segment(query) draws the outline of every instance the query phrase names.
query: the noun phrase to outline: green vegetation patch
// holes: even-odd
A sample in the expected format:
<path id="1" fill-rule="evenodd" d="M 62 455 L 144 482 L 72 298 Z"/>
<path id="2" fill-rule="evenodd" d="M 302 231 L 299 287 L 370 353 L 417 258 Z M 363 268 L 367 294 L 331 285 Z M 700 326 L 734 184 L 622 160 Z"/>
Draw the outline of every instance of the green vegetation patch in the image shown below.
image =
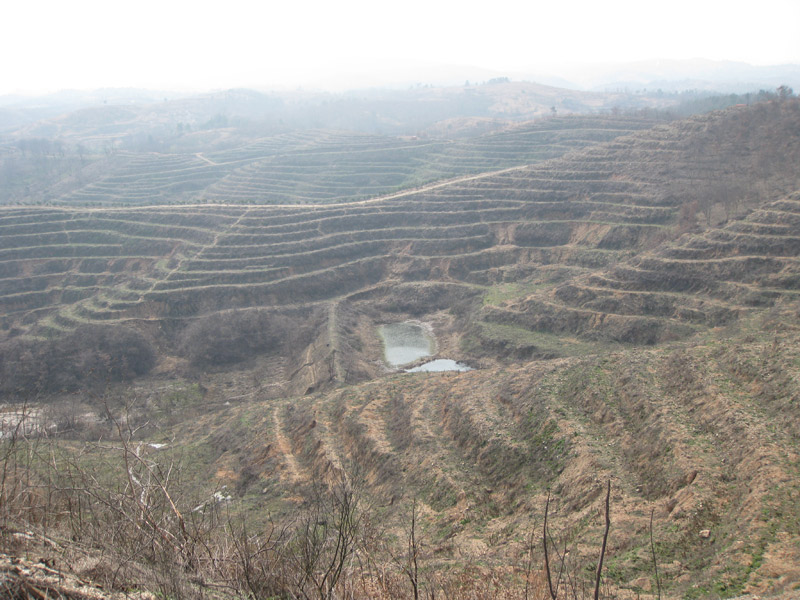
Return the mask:
<path id="1" fill-rule="evenodd" d="M 476 321 L 462 343 L 463 349 L 470 354 L 480 355 L 490 349 L 502 355 L 518 358 L 534 357 L 543 358 L 551 358 L 567 356 L 583 356 L 617 350 L 619 345 L 611 343 L 586 341 L 572 336 L 535 331 L 519 326 L 483 321 Z"/>

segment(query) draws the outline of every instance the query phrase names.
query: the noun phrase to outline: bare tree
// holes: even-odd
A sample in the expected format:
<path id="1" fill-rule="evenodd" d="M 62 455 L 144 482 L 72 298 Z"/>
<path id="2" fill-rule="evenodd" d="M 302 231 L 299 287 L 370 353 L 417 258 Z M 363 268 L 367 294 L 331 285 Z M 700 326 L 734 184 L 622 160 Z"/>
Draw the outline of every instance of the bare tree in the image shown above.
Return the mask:
<path id="1" fill-rule="evenodd" d="M 299 523 L 293 539 L 289 542 L 288 559 L 294 568 L 296 592 L 307 599 L 315 596 L 321 600 L 327 600 L 334 597 L 334 592 L 349 562 L 354 556 L 362 519 L 359 495 L 346 475 L 342 473 L 337 481 L 326 490 L 318 489 Z"/>

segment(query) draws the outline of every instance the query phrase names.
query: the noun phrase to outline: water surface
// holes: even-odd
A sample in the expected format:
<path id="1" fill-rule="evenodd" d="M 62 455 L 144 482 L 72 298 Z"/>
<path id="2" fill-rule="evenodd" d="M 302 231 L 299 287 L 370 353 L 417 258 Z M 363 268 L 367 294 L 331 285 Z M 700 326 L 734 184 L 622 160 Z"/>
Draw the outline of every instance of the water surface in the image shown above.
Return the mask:
<path id="1" fill-rule="evenodd" d="M 384 342 L 384 354 L 387 363 L 393 367 L 399 367 L 425 357 L 432 355 L 435 345 L 434 339 L 421 324 L 405 322 L 382 325 L 377 329 Z"/>

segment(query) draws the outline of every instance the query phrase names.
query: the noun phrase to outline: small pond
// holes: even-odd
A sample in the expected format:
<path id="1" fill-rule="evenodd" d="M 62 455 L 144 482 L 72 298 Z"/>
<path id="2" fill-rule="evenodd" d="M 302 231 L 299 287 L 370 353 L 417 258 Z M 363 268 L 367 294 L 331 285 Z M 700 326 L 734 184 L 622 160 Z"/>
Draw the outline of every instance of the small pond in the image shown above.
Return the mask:
<path id="1" fill-rule="evenodd" d="M 407 369 L 406 372 L 434 372 L 457 371 L 461 372 L 473 370 L 472 368 L 462 363 L 460 363 L 450 359 L 437 359 L 418 366 L 411 369 Z"/>
<path id="2" fill-rule="evenodd" d="M 378 328 L 378 332 L 384 343 L 384 353 L 386 362 L 393 367 L 398 367 L 432 355 L 435 347 L 435 340 L 421 324 L 409 322 L 382 325 Z"/>

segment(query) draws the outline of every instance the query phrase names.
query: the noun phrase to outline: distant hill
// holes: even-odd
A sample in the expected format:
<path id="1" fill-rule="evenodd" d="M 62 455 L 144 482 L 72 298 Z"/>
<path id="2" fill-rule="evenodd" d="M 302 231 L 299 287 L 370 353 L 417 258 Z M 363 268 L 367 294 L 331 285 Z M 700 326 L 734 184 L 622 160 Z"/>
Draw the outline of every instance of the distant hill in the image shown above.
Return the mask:
<path id="1" fill-rule="evenodd" d="M 222 128 L 209 133 L 186 129 L 166 143 L 151 136 L 137 144 L 141 150 L 111 151 L 103 158 L 93 157 L 88 149 L 79 154 L 37 137 L 9 149 L 4 162 L 9 177 L 0 190 L 5 192 L 5 202 L 40 203 L 71 205 L 120 205 L 198 203 L 291 204 L 342 202 L 362 199 L 450 177 L 536 162 L 559 156 L 571 150 L 647 127 L 666 117 L 600 116 L 549 117 L 534 123 L 503 125 L 504 121 L 491 122 L 470 135 L 471 123 L 447 121 L 435 133 L 401 137 L 332 130 L 302 130 L 256 137 L 239 134 L 236 128 Z M 122 122 L 133 114 L 129 108 L 117 107 L 92 115 L 92 139 L 98 141 L 125 126 Z M 489 129 L 491 133 L 480 135 L 482 129 Z M 205 147 L 205 152 L 193 151 Z"/>
<path id="2" fill-rule="evenodd" d="M 800 89 L 800 65 L 792 64 L 764 66 L 758 66 L 740 62 L 696 59 L 692 60 L 654 60 L 620 64 L 594 65 L 590 68 L 577 67 L 571 72 L 567 69 L 563 76 L 574 82 L 572 86 L 596 91 L 647 90 L 653 92 L 658 90 L 667 93 L 695 90 L 717 93 L 743 93 L 761 89 L 771 90 L 783 85 Z"/>
<path id="3" fill-rule="evenodd" d="M 672 100 L 618 93 L 585 92 L 499 77 L 491 80 L 449 87 L 421 85 L 402 90 L 392 89 L 367 89 L 336 93 L 297 90 L 266 92 L 243 89 L 235 89 L 195 95 L 133 90 L 101 90 L 83 93 L 62 93 L 40 98 L 0 97 L 0 131 L 11 138 L 59 136 L 63 141 L 86 143 L 99 132 L 96 128 L 107 126 L 119 119 L 117 141 L 135 134 L 163 134 L 165 125 L 170 134 L 180 122 L 195 129 L 220 125 L 214 119 L 225 119 L 230 126 L 246 124 L 285 129 L 326 128 L 385 134 L 414 134 L 441 120 L 458 117 L 484 117 L 524 120 L 550 114 L 553 105 L 563 114 L 602 110 L 668 106 Z"/>

